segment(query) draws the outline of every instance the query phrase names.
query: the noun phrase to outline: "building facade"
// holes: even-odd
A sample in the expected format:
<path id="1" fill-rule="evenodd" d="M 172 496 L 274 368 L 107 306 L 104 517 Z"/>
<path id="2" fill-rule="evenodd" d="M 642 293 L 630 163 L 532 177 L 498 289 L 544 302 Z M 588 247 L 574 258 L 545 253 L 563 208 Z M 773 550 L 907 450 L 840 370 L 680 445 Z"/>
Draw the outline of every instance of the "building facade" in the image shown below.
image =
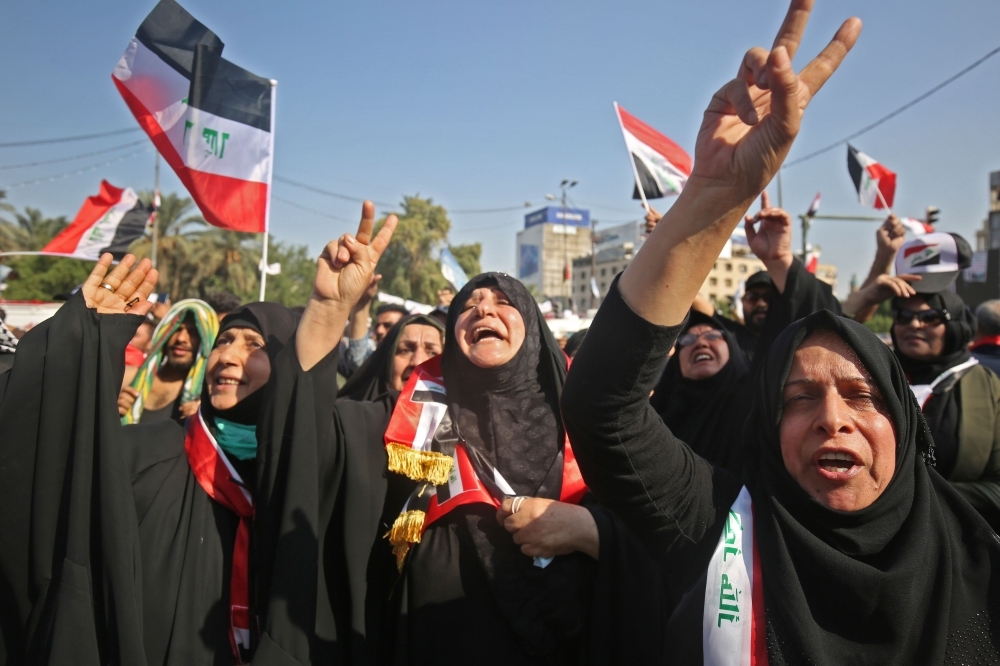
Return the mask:
<path id="1" fill-rule="evenodd" d="M 560 304 L 563 308 L 574 309 L 574 293 L 571 289 L 571 280 L 566 280 L 566 269 L 579 257 L 591 255 L 592 242 L 589 210 L 548 206 L 525 216 L 525 228 L 517 233 L 517 246 L 516 261 L 518 278 L 527 285 L 533 285 L 540 295 Z"/>

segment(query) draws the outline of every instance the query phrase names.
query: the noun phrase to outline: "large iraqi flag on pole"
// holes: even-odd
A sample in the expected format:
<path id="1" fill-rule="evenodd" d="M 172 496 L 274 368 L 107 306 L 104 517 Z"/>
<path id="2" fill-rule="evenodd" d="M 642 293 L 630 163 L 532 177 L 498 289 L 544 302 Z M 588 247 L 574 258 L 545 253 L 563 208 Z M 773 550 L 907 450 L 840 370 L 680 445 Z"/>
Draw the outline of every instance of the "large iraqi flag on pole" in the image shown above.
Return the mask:
<path id="1" fill-rule="evenodd" d="M 692 161 L 690 157 L 682 148 L 669 138 L 629 113 L 615 102 L 614 106 L 632 163 L 636 184 L 632 199 L 656 199 L 680 193 L 691 173 Z"/>
<path id="2" fill-rule="evenodd" d="M 266 232 L 268 228 L 269 198 L 272 177 L 274 89 L 271 81 L 258 76 L 222 58 L 223 42 L 173 0 L 161 0 L 144 20 L 112 73 L 115 85 L 139 123 L 189 191 L 208 222 L 218 227 L 245 232 Z"/>
<path id="3" fill-rule="evenodd" d="M 98 194 L 87 198 L 73 221 L 37 254 L 65 256 L 83 259 L 98 260 L 103 253 L 110 252 L 118 261 L 126 254 L 131 243 L 144 235 L 152 209 L 141 202 L 131 188 L 118 188 L 103 180 Z"/>

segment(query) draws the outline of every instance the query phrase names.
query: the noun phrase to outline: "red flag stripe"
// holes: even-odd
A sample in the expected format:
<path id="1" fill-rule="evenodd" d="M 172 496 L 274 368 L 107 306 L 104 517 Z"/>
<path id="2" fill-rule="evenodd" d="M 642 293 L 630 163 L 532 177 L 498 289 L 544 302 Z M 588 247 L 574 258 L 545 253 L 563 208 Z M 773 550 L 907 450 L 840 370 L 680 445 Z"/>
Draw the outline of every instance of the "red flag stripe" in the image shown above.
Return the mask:
<path id="1" fill-rule="evenodd" d="M 98 194 L 87 198 L 72 222 L 49 243 L 43 248 L 41 252 L 72 255 L 76 250 L 83 235 L 115 205 L 121 200 L 124 189 L 115 187 L 103 179 Z"/>

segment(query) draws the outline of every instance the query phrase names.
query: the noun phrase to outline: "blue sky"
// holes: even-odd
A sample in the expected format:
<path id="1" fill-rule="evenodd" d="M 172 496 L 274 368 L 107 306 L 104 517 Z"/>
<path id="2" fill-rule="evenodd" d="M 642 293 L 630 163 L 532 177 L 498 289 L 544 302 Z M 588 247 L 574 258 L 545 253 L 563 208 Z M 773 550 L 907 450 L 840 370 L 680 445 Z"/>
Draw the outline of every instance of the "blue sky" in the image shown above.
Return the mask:
<path id="1" fill-rule="evenodd" d="M 702 110 L 713 92 L 733 74 L 747 47 L 769 44 L 787 6 L 781 1 L 653 2 L 285 2 L 182 0 L 184 6 L 225 40 L 225 57 L 261 75 L 278 79 L 275 174 L 341 193 L 392 203 L 417 192 L 455 210 L 540 205 L 564 177 L 580 180 L 572 199 L 607 225 L 640 217 L 639 205 L 631 200 L 631 173 L 611 105 L 614 100 L 691 151 Z M 858 14 L 866 25 L 857 47 L 810 108 L 790 160 L 844 137 L 941 81 L 1000 44 L 1000 3 L 978 0 L 943 3 L 926 0 L 818 0 L 796 66 L 819 51 L 845 17 Z M 135 125 L 109 78 L 111 70 L 153 2 L 38 0 L 0 8 L 0 86 L 0 143 L 112 130 Z M 941 207 L 941 229 L 963 233 L 972 243 L 988 207 L 988 172 L 1000 167 L 1000 55 L 896 119 L 855 141 L 855 146 L 899 173 L 895 208 L 902 215 L 921 216 L 927 204 Z M 103 177 L 120 186 L 152 187 L 152 151 L 83 174 L 25 187 L 8 186 L 132 154 L 133 148 L 91 158 L 25 169 L 0 169 L 0 182 L 13 204 L 71 216 Z M 274 201 L 271 230 L 278 239 L 306 244 L 316 253 L 327 240 L 351 229 L 360 206 L 275 183 L 275 195 L 340 219 L 329 219 Z M 784 205 L 795 214 L 804 210 L 818 189 L 823 192 L 823 213 L 871 214 L 858 204 L 845 165 L 844 147 L 784 172 Z M 516 231 L 523 226 L 523 211 L 453 214 L 452 243 L 483 242 L 483 268 L 513 271 Z M 862 278 L 874 252 L 874 224 L 818 221 L 809 238 L 823 247 L 823 260 L 839 265 L 841 292 L 855 272 Z M 0 149 L 0 167 L 77 155 L 139 140 L 140 134 L 39 147 Z M 181 190 L 180 182 L 165 168 L 162 189 Z"/>

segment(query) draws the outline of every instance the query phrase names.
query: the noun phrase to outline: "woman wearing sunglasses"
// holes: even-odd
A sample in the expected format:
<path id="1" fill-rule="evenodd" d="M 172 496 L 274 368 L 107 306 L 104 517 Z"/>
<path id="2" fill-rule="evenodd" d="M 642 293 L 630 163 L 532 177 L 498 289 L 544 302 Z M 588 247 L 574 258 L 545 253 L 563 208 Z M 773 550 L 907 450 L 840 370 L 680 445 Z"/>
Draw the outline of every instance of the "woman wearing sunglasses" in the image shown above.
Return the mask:
<path id="1" fill-rule="evenodd" d="M 891 333 L 894 350 L 933 435 L 937 470 L 978 510 L 994 529 L 1000 531 L 1000 379 L 991 371 L 977 362 L 968 349 L 976 330 L 975 316 L 959 296 L 949 290 L 960 269 L 967 267 L 971 252 L 967 242 L 956 234 L 934 233 L 904 243 L 895 259 L 895 276 L 884 275 L 852 296 L 843 308 L 859 321 L 865 321 L 880 303 L 891 298 L 893 322 Z"/>

